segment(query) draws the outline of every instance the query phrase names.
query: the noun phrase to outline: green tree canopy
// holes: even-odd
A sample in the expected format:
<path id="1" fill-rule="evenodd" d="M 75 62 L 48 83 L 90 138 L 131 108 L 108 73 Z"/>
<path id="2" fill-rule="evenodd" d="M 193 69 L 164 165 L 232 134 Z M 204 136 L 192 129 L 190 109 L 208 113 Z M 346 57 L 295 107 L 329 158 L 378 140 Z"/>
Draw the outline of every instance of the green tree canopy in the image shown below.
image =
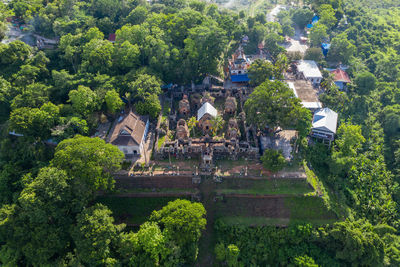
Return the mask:
<path id="1" fill-rule="evenodd" d="M 353 222 L 346 220 L 347 221 L 335 223 L 333 229 L 329 231 L 329 235 L 328 238 L 333 240 L 328 244 L 331 244 L 332 248 L 336 255 L 336 258 L 344 261 L 348 263 L 356 263 L 362 266 L 378 266 L 382 265 L 384 256 L 384 244 L 377 234 L 375 233 L 371 224 L 363 220 Z"/>
<path id="2" fill-rule="evenodd" d="M 133 96 L 137 98 L 142 100 L 154 95 L 158 96 L 161 92 L 161 84 L 157 77 L 151 75 L 145 74 L 139 74 L 136 80 L 129 85 L 130 87 L 130 91 L 132 92 Z"/>
<path id="3" fill-rule="evenodd" d="M 82 213 L 77 216 L 77 224 L 73 229 L 71 234 L 76 248 L 76 255 L 78 260 L 83 263 L 91 266 L 108 265 L 113 265 L 119 261 L 112 257 L 112 244 L 118 236 L 119 233 L 126 225 L 115 225 L 113 217 L 111 216 L 112 212 L 106 207 L 100 204 L 97 204 L 89 208 L 85 209 Z"/>
<path id="4" fill-rule="evenodd" d="M 109 112 L 112 114 L 114 114 L 121 109 L 124 105 L 124 104 L 118 93 L 114 90 L 110 90 L 109 92 L 108 90 L 105 96 L 105 101 L 107 108 L 108 112 Z"/>
<path id="5" fill-rule="evenodd" d="M 154 94 L 152 94 L 144 99 L 144 100 L 137 102 L 135 106 L 137 112 L 142 115 L 148 115 L 155 120 L 161 111 L 161 105 L 158 96 Z"/>
<path id="6" fill-rule="evenodd" d="M 38 138 L 44 139 L 49 137 L 50 129 L 55 126 L 56 123 L 59 118 L 59 108 L 50 102 L 43 105 L 39 108 L 30 108 L 24 107 L 15 109 L 11 113 L 9 123 L 9 130 L 25 135 L 29 137 Z"/>
<path id="7" fill-rule="evenodd" d="M 201 203 L 193 203 L 187 200 L 176 200 L 169 203 L 159 211 L 154 211 L 151 216 L 150 220 L 158 223 L 168 239 L 173 240 L 182 250 L 183 259 L 188 262 L 193 262 L 197 256 L 197 243 L 201 235 L 201 231 L 205 229 L 206 223 L 206 219 L 204 218 L 206 211 Z"/>
<path id="8" fill-rule="evenodd" d="M 356 91 L 360 94 L 364 95 L 368 94 L 376 88 L 377 79 L 376 78 L 372 73 L 368 72 L 362 72 L 364 73 L 360 73 L 356 76 L 355 83 L 356 87 Z"/>
<path id="9" fill-rule="evenodd" d="M 56 265 L 59 258 L 66 250 L 68 246 L 68 236 L 69 227 L 72 222 L 71 213 L 74 213 L 74 196 L 72 191 L 68 184 L 70 180 L 64 171 L 53 168 L 42 168 L 35 179 L 29 176 L 25 177 L 26 185 L 14 205 L 4 205 L 0 210 L 0 239 L 4 241 L 0 250 L 0 262 L 7 265 L 18 265 L 21 261 L 33 266 L 46 265 Z"/>
<path id="10" fill-rule="evenodd" d="M 261 157 L 261 161 L 262 161 L 264 167 L 272 172 L 277 172 L 281 170 L 285 167 L 286 163 L 286 161 L 282 154 L 282 153 L 283 152 L 272 149 L 266 149 Z"/>
<path id="11" fill-rule="evenodd" d="M 255 88 L 253 92 L 245 103 L 244 108 L 246 111 L 246 117 L 248 122 L 256 125 L 261 129 L 267 127 L 274 129 L 278 127 L 287 128 L 289 127 L 296 128 L 299 122 L 303 120 L 298 116 L 297 111 L 302 108 L 299 99 L 295 97 L 293 91 L 284 83 L 280 81 L 271 81 L 267 80 L 259 86 Z M 307 115 L 307 112 L 302 114 Z"/>
<path id="12" fill-rule="evenodd" d="M 297 24 L 300 29 L 304 29 L 307 24 L 310 23 L 314 15 L 312 11 L 310 9 L 306 8 L 299 8 L 294 11 L 292 16 L 292 20 Z"/>
<path id="13" fill-rule="evenodd" d="M 311 29 L 309 38 L 310 38 L 311 45 L 319 48 L 321 44 L 328 36 L 327 32 L 328 28 L 325 25 L 318 23 Z"/>
<path id="14" fill-rule="evenodd" d="M 253 86 L 258 86 L 265 81 L 271 79 L 273 76 L 275 72 L 275 68 L 273 64 L 269 61 L 266 60 L 256 59 L 251 65 L 248 70 L 250 80 L 250 84 Z"/>
<path id="15" fill-rule="evenodd" d="M 90 88 L 80 85 L 77 90 L 71 90 L 69 93 L 69 102 L 71 102 L 74 109 L 77 113 L 85 117 L 92 113 L 94 111 L 98 109 L 99 105 L 99 101 L 97 96 L 95 92 L 93 92 Z"/>
<path id="16" fill-rule="evenodd" d="M 93 192 L 99 189 L 108 189 L 113 188 L 114 180 L 111 173 L 120 169 L 122 160 L 125 156 L 117 147 L 110 144 L 106 144 L 105 141 L 99 138 L 95 138 L 85 137 L 77 135 L 74 138 L 66 139 L 59 143 L 56 149 L 51 165 L 66 171 L 70 177 L 74 178 L 75 182 L 75 189 L 90 199 Z"/>
<path id="17" fill-rule="evenodd" d="M 342 33 L 333 38 L 331 42 L 331 47 L 328 53 L 328 58 L 333 61 L 337 62 L 341 62 L 345 64 L 347 64 L 356 51 L 356 47 L 347 39 L 347 35 L 344 33 Z"/>

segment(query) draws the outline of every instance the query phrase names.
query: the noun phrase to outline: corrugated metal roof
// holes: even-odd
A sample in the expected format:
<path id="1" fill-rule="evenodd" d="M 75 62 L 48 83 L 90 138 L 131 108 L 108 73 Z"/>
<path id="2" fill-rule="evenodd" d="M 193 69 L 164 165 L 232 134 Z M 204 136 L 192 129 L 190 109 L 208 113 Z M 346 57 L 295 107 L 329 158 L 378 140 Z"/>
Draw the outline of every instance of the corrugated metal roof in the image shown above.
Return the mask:
<path id="1" fill-rule="evenodd" d="M 237 75 L 231 75 L 231 81 L 234 82 L 249 82 L 250 80 L 250 79 L 247 74 L 241 74 Z"/>
<path id="2" fill-rule="evenodd" d="M 217 115 L 217 110 L 209 103 L 207 102 L 202 105 L 202 107 L 198 110 L 197 115 L 197 120 L 199 121 L 204 115 L 208 113 L 209 114 L 214 117 L 218 116 Z"/>
<path id="3" fill-rule="evenodd" d="M 338 114 L 330 109 L 328 108 L 325 108 L 318 110 L 314 115 L 312 126 L 312 129 L 317 129 L 322 130 L 329 131 L 333 133 L 336 133 L 337 125 Z"/>
<path id="4" fill-rule="evenodd" d="M 298 62 L 298 70 L 303 73 L 306 78 L 321 78 L 323 77 L 315 61 L 309 60 L 301 60 L 299 61 Z"/>
<path id="5" fill-rule="evenodd" d="M 339 82 L 341 82 L 350 83 L 351 81 L 347 73 L 341 69 L 340 70 L 339 68 L 331 72 L 334 76 L 334 81 Z"/>

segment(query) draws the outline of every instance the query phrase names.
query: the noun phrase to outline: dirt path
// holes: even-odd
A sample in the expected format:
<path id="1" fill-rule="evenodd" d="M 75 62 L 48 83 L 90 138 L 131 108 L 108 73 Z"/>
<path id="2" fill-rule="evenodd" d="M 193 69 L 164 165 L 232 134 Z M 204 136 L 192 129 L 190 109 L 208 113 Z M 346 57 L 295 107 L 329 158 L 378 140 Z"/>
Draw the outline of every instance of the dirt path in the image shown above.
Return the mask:
<path id="1" fill-rule="evenodd" d="M 211 178 L 207 178 L 202 181 L 199 188 L 202 194 L 202 202 L 207 212 L 206 218 L 207 222 L 206 228 L 201 237 L 199 247 L 199 253 L 197 263 L 194 265 L 197 267 L 202 267 L 213 266 L 214 256 L 213 252 L 214 250 L 215 237 L 214 232 L 214 226 L 215 214 L 216 206 L 214 200 L 215 192 L 215 184 Z"/>

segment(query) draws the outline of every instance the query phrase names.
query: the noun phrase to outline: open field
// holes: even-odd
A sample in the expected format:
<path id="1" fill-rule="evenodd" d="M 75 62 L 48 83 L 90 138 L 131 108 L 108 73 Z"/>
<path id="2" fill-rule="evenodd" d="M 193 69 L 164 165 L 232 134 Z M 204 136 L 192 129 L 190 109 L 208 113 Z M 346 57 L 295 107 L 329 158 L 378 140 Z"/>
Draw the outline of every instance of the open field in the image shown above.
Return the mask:
<path id="1" fill-rule="evenodd" d="M 293 223 L 310 223 L 318 225 L 322 224 L 331 223 L 337 220 L 337 216 L 326 208 L 321 198 L 315 197 L 295 196 L 297 197 L 287 196 L 278 196 L 256 197 L 252 198 L 251 196 L 241 197 L 235 197 L 225 196 L 224 200 L 217 203 L 217 207 L 216 216 L 222 219 L 228 223 L 250 225 L 287 225 Z"/>

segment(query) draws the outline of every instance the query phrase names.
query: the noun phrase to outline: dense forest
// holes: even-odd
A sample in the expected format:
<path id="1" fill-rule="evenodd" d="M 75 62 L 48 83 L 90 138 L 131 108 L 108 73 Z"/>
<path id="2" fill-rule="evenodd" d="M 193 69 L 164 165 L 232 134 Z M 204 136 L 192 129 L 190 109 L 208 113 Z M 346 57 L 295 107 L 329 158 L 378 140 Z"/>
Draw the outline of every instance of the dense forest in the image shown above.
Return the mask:
<path id="1" fill-rule="evenodd" d="M 230 226 L 218 221 L 215 226 L 216 239 L 215 256 L 221 266 L 400 266 L 400 186 L 400 4 L 398 0 L 309 0 L 304 7 L 282 11 L 278 16 L 278 22 L 267 22 L 263 12 L 251 16 L 244 11 L 236 12 L 197 0 L 160 0 L 153 3 L 137 0 L 93 0 L 89 1 L 65 0 L 41 1 L 10 0 L 8 4 L 0 3 L 0 39 L 5 38 L 8 17 L 15 16 L 32 31 L 47 38 L 59 40 L 57 49 L 38 50 L 20 41 L 0 45 L 0 263 L 5 266 L 178 266 L 193 264 L 197 258 L 200 235 L 206 224 L 204 207 L 200 204 L 178 199 L 154 213 L 136 232 L 115 223 L 110 210 L 106 206 L 94 203 L 96 192 L 113 189 L 114 183 L 111 173 L 120 169 L 123 155 L 117 148 L 97 138 L 89 138 L 99 122 L 107 118 L 114 118 L 125 105 L 134 105 L 137 112 L 155 117 L 162 111 L 159 97 L 163 85 L 172 83 L 182 85 L 201 82 L 206 74 L 222 75 L 224 64 L 245 34 L 250 38 L 245 52 L 254 52 L 262 41 L 274 64 L 266 66 L 269 75 L 261 74 L 253 86 L 269 86 L 267 80 L 272 75 L 279 79 L 288 59 L 280 45 L 286 36 L 293 36 L 296 28 L 304 28 L 316 13 L 321 20 L 310 32 L 310 47 L 304 56 L 326 67 L 339 62 L 349 67 L 348 72 L 353 82 L 346 93 L 339 91 L 328 72 L 324 72 L 324 92 L 320 98 L 324 105 L 340 113 L 340 124 L 336 140 L 332 146 L 307 144 L 304 132 L 299 143 L 300 154 L 319 178 L 327 191 L 323 199 L 341 220 L 333 225 L 315 227 L 308 224 L 292 225 L 287 228 Z M 320 42 L 329 42 L 331 47 L 326 57 L 321 53 Z M 115 43 L 107 40 L 115 33 Z"/>

